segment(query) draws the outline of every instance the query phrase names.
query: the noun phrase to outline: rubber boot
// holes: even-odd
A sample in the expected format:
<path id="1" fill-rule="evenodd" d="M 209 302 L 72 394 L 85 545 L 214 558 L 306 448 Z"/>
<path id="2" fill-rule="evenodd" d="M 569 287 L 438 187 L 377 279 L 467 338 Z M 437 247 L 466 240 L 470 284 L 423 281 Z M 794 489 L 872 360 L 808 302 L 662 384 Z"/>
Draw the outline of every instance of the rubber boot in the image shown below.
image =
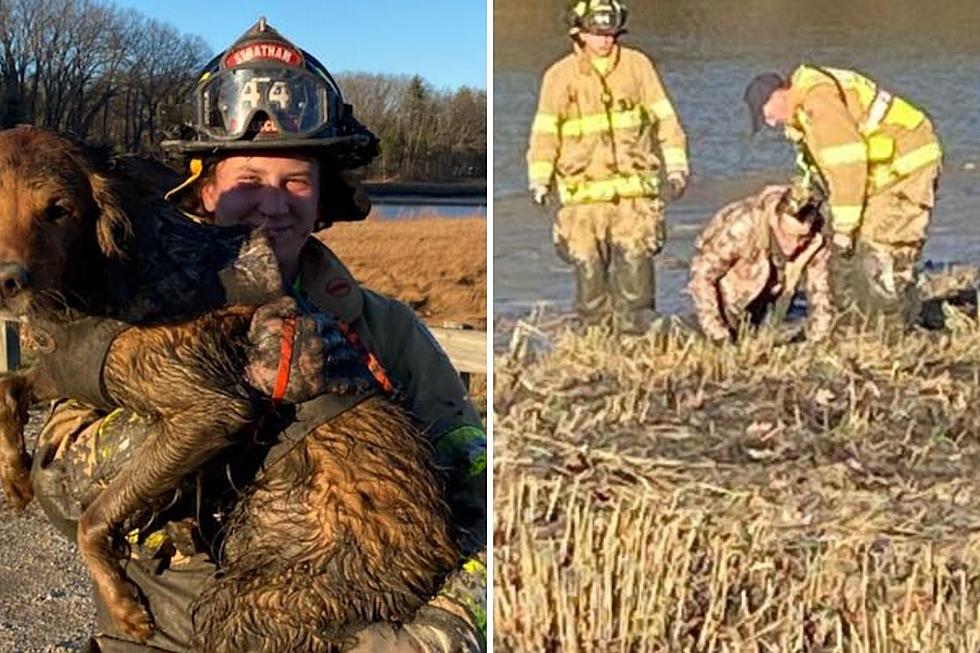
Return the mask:
<path id="1" fill-rule="evenodd" d="M 575 264 L 574 271 L 576 284 L 575 307 L 584 328 L 601 324 L 608 313 L 609 305 L 609 300 L 607 284 L 607 274 L 604 266 L 598 262 L 580 262 Z"/>
<path id="2" fill-rule="evenodd" d="M 614 297 L 615 327 L 618 332 L 627 335 L 641 335 L 647 332 L 655 315 L 655 283 L 653 259 L 649 255 L 629 256 L 619 249 L 615 249 L 612 256 Z"/>

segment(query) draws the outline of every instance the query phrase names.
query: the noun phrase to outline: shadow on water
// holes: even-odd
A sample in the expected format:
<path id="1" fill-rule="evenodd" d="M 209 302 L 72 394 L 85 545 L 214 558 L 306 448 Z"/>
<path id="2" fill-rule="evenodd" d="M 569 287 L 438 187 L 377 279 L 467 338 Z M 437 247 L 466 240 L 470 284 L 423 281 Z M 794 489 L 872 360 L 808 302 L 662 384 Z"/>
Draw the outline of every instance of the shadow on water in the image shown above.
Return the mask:
<path id="1" fill-rule="evenodd" d="M 783 181 L 793 168 L 792 149 L 774 132 L 748 137 L 748 117 L 741 100 L 744 84 L 756 73 L 771 71 L 787 72 L 803 61 L 859 69 L 926 109 L 935 121 L 946 155 L 941 193 L 924 256 L 935 261 L 980 261 L 980 113 L 980 2 L 898 0 L 884 4 L 869 0 L 802 3 L 795 0 L 687 0 L 681 3 L 632 3 L 627 43 L 641 48 L 655 59 L 688 134 L 694 179 L 685 201 L 668 208 L 669 241 L 658 261 L 658 298 L 661 311 L 690 311 L 689 302 L 683 291 L 691 248 L 700 226 L 722 205 L 758 190 L 764 183 Z M 494 0 L 494 312 L 512 316 L 543 300 L 567 306 L 573 293 L 570 272 L 552 252 L 549 215 L 530 205 L 525 196 L 525 152 L 541 71 L 569 50 L 561 19 L 565 0 Z"/>

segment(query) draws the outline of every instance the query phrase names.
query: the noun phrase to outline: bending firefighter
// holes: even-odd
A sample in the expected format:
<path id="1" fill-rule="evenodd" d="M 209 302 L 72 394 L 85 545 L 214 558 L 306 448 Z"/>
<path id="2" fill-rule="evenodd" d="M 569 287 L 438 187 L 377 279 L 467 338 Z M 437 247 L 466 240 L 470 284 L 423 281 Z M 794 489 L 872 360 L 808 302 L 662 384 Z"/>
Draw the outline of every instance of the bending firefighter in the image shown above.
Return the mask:
<path id="1" fill-rule="evenodd" d="M 543 76 L 537 113 L 533 122 L 527 156 L 530 188 L 534 201 L 543 205 L 550 190 L 556 187 L 561 204 L 554 229 L 554 239 L 559 255 L 575 267 L 576 309 L 586 324 L 601 322 L 610 309 L 615 313 L 615 327 L 626 333 L 645 332 L 655 308 L 654 257 L 664 245 L 664 205 L 660 193 L 660 175 L 663 168 L 674 198 L 683 195 L 689 172 L 685 134 L 651 60 L 641 52 L 617 44 L 626 22 L 626 8 L 616 0 L 589 0 L 576 3 L 568 15 L 574 51 L 551 66 Z"/>
<path id="2" fill-rule="evenodd" d="M 834 315 L 830 292 L 828 264 L 829 250 L 820 231 L 823 223 L 819 202 L 811 200 L 801 201 L 791 186 L 772 186 L 764 189 L 759 195 L 729 204 L 715 215 L 695 243 L 689 288 L 703 333 L 712 341 L 722 343 L 735 339 L 744 328 L 768 324 L 777 325 L 785 319 L 797 290 L 803 281 L 809 315 L 806 335 L 813 341 L 824 340 L 830 333 Z"/>
<path id="3" fill-rule="evenodd" d="M 891 323 L 905 323 L 918 317 L 915 265 L 921 253 L 934 204 L 942 154 L 932 123 L 923 111 L 854 71 L 805 65 L 795 70 L 787 81 L 775 74 L 760 75 L 750 82 L 745 93 L 756 132 L 764 122 L 772 127 L 783 125 L 788 138 L 796 144 L 804 181 L 827 195 L 835 256 L 832 262 L 834 293 L 839 306 L 865 318 L 882 316 Z"/>
<path id="4" fill-rule="evenodd" d="M 351 347 L 358 351 L 382 389 L 410 409 L 430 437 L 439 465 L 447 471 L 448 497 L 463 547 L 472 558 L 410 622 L 397 629 L 385 623 L 367 627 L 345 651 L 481 651 L 485 598 L 484 558 L 486 518 L 485 437 L 480 420 L 455 369 L 409 307 L 359 286 L 335 254 L 311 234 L 335 221 L 365 218 L 370 205 L 346 179 L 346 171 L 367 164 L 377 153 L 377 139 L 355 120 L 332 77 L 320 63 L 261 21 L 206 67 L 194 92 L 195 117 L 180 139 L 163 143 L 164 147 L 184 157 L 193 174 L 167 196 L 193 219 L 227 225 L 262 227 L 274 250 L 285 286 L 311 322 L 328 315 L 340 322 Z M 131 532 L 132 558 L 124 568 L 151 606 L 156 628 L 148 642 L 140 645 L 117 631 L 96 596 L 99 629 L 91 649 L 120 653 L 181 652 L 192 649 L 193 627 L 189 607 L 218 569 L 222 521 L 255 474 L 264 453 L 233 448 L 218 471 L 202 480 L 145 530 Z M 146 421 L 124 409 L 105 414 L 72 400 L 58 402 L 39 439 L 32 480 L 45 513 L 70 537 L 86 498 L 132 458 L 147 434 Z M 259 346 L 249 355 L 250 367 L 276 370 L 279 345 L 266 352 Z M 256 435 L 255 443 L 276 443 L 278 431 Z M 270 318 L 266 328 L 274 335 L 282 332 L 283 324 Z M 324 370 L 294 369 L 290 376 L 324 374 Z"/>

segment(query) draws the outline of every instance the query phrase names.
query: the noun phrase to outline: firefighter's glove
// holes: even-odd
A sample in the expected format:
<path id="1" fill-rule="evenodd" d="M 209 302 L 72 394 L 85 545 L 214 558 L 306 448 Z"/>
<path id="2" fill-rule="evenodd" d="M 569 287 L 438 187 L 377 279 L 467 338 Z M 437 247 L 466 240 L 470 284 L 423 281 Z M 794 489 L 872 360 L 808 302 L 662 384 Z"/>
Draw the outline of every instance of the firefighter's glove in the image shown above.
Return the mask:
<path id="1" fill-rule="evenodd" d="M 246 380 L 256 391 L 276 401 L 297 403 L 308 400 L 324 393 L 348 394 L 368 389 L 372 384 L 372 378 L 359 354 L 345 337 L 336 319 L 324 313 L 303 313 L 294 298 L 284 297 L 258 308 L 253 316 L 248 334 L 249 344 L 247 355 Z"/>
<path id="2" fill-rule="evenodd" d="M 549 190 L 546 185 L 534 185 L 529 188 L 532 196 L 532 201 L 539 206 L 546 206 Z"/>
<path id="3" fill-rule="evenodd" d="M 670 195 L 672 200 L 676 201 L 681 199 L 685 193 L 687 185 L 687 176 L 685 173 L 678 171 L 667 174 L 667 181 L 670 188 Z"/>
<path id="4" fill-rule="evenodd" d="M 831 243 L 833 253 L 844 258 L 849 258 L 853 255 L 854 249 L 854 237 L 852 233 L 838 232 L 833 232 Z"/>

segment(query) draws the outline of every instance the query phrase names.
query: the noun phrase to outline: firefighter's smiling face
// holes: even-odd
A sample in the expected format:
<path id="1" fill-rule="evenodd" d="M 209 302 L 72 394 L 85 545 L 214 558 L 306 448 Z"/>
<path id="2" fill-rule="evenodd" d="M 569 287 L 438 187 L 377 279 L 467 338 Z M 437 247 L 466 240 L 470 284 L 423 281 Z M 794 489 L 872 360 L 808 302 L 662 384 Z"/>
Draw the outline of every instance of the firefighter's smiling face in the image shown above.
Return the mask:
<path id="1" fill-rule="evenodd" d="M 300 252 L 306 240 L 312 232 L 319 214 L 319 165 L 313 158 L 269 154 L 229 156 L 218 162 L 213 177 L 201 187 L 201 198 L 205 209 L 214 215 L 215 224 L 228 226 L 243 224 L 261 228 L 271 242 L 286 283 L 292 282 L 298 269 Z"/>
<path id="2" fill-rule="evenodd" d="M 616 36 L 609 34 L 598 34 L 584 31 L 579 33 L 585 52 L 591 56 L 604 57 L 610 55 L 616 42 Z"/>

